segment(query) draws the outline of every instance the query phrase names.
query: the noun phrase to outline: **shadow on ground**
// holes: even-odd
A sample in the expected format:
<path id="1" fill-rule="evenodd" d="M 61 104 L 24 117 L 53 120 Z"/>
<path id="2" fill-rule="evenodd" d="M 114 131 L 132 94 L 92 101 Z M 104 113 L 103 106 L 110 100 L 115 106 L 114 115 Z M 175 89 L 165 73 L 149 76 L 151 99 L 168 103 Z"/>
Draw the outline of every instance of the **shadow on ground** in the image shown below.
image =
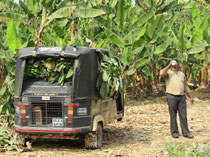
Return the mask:
<path id="1" fill-rule="evenodd" d="M 103 149 L 110 148 L 122 146 L 126 146 L 128 144 L 149 143 L 152 140 L 150 131 L 143 128 L 129 127 L 124 127 L 108 126 L 107 128 L 103 129 Z M 44 151 L 55 149 L 61 150 L 70 149 L 84 149 L 84 141 L 82 140 L 56 140 L 58 141 L 52 140 L 34 140 L 32 146 L 33 144 L 33 149 L 42 150 L 46 150 Z"/>

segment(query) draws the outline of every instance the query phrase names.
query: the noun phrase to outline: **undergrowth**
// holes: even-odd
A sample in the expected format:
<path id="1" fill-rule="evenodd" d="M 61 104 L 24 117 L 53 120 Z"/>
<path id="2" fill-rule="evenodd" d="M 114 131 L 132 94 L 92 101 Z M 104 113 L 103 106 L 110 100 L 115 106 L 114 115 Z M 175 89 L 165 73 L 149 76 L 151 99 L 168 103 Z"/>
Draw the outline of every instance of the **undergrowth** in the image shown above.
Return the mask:
<path id="1" fill-rule="evenodd" d="M 167 157 L 209 157 L 210 155 L 210 149 L 209 145 L 205 145 L 196 143 L 186 142 L 182 144 L 174 143 L 175 142 L 171 142 L 167 143 L 165 147 L 166 149 L 166 151 Z"/>
<path id="2" fill-rule="evenodd" d="M 12 138 L 12 134 L 9 132 L 5 130 L 1 130 L 0 133 L 0 148 L 5 149 L 10 151 L 13 150 L 17 150 L 18 148 L 17 144 L 13 142 Z"/>

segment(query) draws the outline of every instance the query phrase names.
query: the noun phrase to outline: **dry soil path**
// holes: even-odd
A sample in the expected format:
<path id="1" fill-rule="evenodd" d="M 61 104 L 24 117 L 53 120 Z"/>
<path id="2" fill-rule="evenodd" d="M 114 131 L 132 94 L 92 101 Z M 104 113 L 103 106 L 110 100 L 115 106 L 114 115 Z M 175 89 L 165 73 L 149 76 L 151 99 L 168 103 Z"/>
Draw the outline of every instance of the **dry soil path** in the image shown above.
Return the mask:
<path id="1" fill-rule="evenodd" d="M 59 141 L 55 142 L 49 141 L 37 141 L 33 144 L 33 148 L 31 152 L 20 153 L 13 151 L 8 151 L 0 154 L 0 156 L 5 156 L 9 157 L 11 156 L 38 157 L 36 156 L 45 157 L 58 157 L 62 156 L 69 157 L 112 157 L 130 156 L 135 157 L 145 157 L 166 156 L 165 145 L 170 142 L 182 143 L 186 142 L 190 142 L 208 145 L 210 146 L 210 91 L 199 93 L 201 92 L 194 92 L 195 98 L 195 102 L 192 106 L 188 100 L 188 119 L 189 127 L 192 132 L 195 136 L 193 139 L 187 139 L 181 136 L 177 139 L 173 139 L 170 135 L 169 128 L 169 118 L 168 109 L 165 101 L 165 97 L 152 97 L 145 99 L 142 101 L 130 100 L 126 107 L 126 111 L 125 116 L 121 122 L 116 122 L 109 125 L 104 129 L 104 135 L 103 148 L 99 150 L 86 150 L 81 143 L 73 141 L 72 142 L 66 141 Z"/>

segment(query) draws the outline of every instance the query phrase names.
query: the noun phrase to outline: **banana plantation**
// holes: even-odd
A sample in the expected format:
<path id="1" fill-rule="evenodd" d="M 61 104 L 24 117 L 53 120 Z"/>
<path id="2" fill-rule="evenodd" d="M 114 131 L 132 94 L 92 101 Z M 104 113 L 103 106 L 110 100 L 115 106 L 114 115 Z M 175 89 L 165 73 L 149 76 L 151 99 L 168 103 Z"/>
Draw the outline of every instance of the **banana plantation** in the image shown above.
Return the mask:
<path id="1" fill-rule="evenodd" d="M 208 0 L 194 1 L 168 0 L 90 0 L 24 0 L 17 3 L 12 0 L 0 0 L 0 85 L 1 89 L 0 94 L 0 113 L 9 115 L 9 122 L 12 122 L 14 110 L 13 106 L 14 92 L 14 82 L 16 58 L 19 49 L 24 47 L 65 46 L 75 45 L 96 48 L 102 48 L 109 49 L 109 56 L 113 58 L 117 56 L 122 64 L 127 81 L 127 89 L 129 93 L 137 96 L 146 95 L 159 90 L 159 86 L 161 82 L 159 75 L 160 70 L 167 65 L 171 59 L 176 58 L 179 60 L 182 71 L 186 74 L 188 82 L 193 84 L 193 86 L 208 86 L 208 73 L 210 58 L 210 8 Z"/>

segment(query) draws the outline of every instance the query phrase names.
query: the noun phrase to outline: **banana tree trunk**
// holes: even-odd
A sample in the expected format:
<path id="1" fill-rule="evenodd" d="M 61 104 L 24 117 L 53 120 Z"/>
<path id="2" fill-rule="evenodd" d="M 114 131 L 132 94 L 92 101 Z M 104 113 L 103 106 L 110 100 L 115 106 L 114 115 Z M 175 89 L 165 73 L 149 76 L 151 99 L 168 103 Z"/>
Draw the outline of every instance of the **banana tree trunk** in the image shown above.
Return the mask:
<path id="1" fill-rule="evenodd" d="M 40 28 L 36 37 L 35 44 L 35 45 L 39 47 L 40 45 L 41 47 L 40 39 L 41 41 L 41 35 L 44 27 L 41 25 L 40 24 Z"/>
<path id="2" fill-rule="evenodd" d="M 75 36 L 75 23 L 73 19 L 71 27 L 71 40 L 72 42 Z"/>
<path id="3" fill-rule="evenodd" d="M 207 81 L 207 71 L 205 66 L 203 65 L 202 69 L 201 70 L 201 79 L 200 88 L 206 88 L 207 83 L 206 79 Z M 205 60 L 206 58 L 206 51 L 203 51 L 202 54 L 202 59 Z"/>
<path id="4" fill-rule="evenodd" d="M 42 12 L 41 22 L 38 33 L 36 37 L 35 44 L 37 46 L 41 46 L 41 42 L 40 44 L 42 33 L 46 25 L 47 17 L 46 13 L 47 14 L 46 8 L 44 6 Z"/>
<path id="5" fill-rule="evenodd" d="M 155 86 L 157 85 L 158 75 L 158 68 L 157 70 L 158 63 L 153 63 L 153 78 L 152 82 L 153 80 L 152 85 Z"/>
<path id="6" fill-rule="evenodd" d="M 5 65 L 0 59 L 0 90 L 3 84 L 7 74 Z"/>
<path id="7" fill-rule="evenodd" d="M 143 76 L 141 72 L 140 73 L 140 82 L 142 89 L 145 89 L 145 81 Z"/>
<path id="8" fill-rule="evenodd" d="M 210 87 L 210 67 L 208 70 L 208 83 Z M 210 62 L 208 63 L 209 65 L 210 63 Z"/>
<path id="9" fill-rule="evenodd" d="M 206 73 L 206 69 L 204 66 L 201 71 L 201 81 L 200 88 L 205 88 L 207 83 L 206 82 L 206 77 L 207 77 Z"/>

